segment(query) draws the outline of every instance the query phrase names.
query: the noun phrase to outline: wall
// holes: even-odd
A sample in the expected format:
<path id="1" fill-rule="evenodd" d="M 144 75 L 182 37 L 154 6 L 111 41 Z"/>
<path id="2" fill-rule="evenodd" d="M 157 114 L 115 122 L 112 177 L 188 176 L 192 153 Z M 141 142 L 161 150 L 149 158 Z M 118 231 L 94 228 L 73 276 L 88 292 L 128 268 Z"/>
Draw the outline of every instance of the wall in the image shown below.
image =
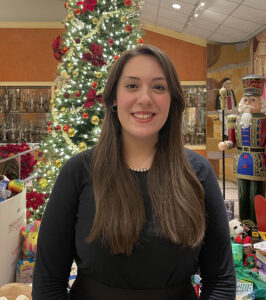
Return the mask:
<path id="1" fill-rule="evenodd" d="M 34 29 L 0 28 L 0 81 L 54 81 L 57 63 L 57 62 L 53 56 L 52 45 L 53 40 L 64 30 L 62 29 Z"/>
<path id="2" fill-rule="evenodd" d="M 52 47 L 52 43 L 55 38 L 65 30 L 63 29 L 41 29 L 33 28 L 29 29 L 11 28 L 0 28 L 0 37 L 1 41 L 0 48 L 0 81 L 54 81 L 57 63 L 53 56 Z M 152 44 L 159 47 L 169 55 L 175 64 L 180 80 L 185 81 L 206 81 L 206 47 L 194 44 L 147 30 L 144 39 L 145 43 Z"/>
<path id="3" fill-rule="evenodd" d="M 144 42 L 158 47 L 168 54 L 172 60 L 176 68 L 178 74 L 181 81 L 206 81 L 206 47 L 188 42 L 183 40 L 174 38 L 161 34 L 146 30 L 146 33 L 144 37 Z"/>

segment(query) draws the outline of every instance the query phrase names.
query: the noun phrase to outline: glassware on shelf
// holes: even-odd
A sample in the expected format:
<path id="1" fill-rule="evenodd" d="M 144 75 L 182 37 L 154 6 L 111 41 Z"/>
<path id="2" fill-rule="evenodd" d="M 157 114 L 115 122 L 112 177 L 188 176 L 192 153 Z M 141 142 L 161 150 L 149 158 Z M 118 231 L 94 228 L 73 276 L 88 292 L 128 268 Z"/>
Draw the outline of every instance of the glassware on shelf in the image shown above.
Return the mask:
<path id="1" fill-rule="evenodd" d="M 36 86 L 38 87 L 30 86 L 0 86 L 0 143 L 15 143 L 24 141 L 30 143 L 39 143 L 44 135 L 46 135 L 46 125 L 48 114 L 50 110 L 51 87 L 47 86 Z"/>
<path id="2" fill-rule="evenodd" d="M 182 86 L 184 96 L 185 104 L 185 109 L 183 115 L 183 128 L 184 138 L 185 144 L 194 145 L 201 145 L 205 143 L 205 116 L 206 94 L 206 86 L 194 86 Z"/>

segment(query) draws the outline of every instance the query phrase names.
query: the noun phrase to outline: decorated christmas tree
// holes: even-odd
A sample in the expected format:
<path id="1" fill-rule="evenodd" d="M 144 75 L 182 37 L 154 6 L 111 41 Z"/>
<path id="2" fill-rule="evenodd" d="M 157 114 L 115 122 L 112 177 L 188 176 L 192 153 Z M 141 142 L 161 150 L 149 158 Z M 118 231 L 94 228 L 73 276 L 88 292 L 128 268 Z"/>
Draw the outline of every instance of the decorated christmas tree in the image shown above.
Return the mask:
<path id="1" fill-rule="evenodd" d="M 52 107 L 49 120 L 47 124 L 47 135 L 40 144 L 37 179 L 33 183 L 33 188 L 27 195 L 27 216 L 29 222 L 41 218 L 47 201 L 60 169 L 67 160 L 77 153 L 93 146 L 97 140 L 104 115 L 104 111 L 102 103 L 102 95 L 109 68 L 119 57 L 124 50 L 129 49 L 143 43 L 142 34 L 138 20 L 140 8 L 140 0 L 87 0 L 81 1 L 69 0 L 64 3 L 67 11 L 65 22 L 65 31 L 63 35 L 56 38 L 53 44 L 54 55 L 58 62 L 55 95 L 51 102 Z"/>

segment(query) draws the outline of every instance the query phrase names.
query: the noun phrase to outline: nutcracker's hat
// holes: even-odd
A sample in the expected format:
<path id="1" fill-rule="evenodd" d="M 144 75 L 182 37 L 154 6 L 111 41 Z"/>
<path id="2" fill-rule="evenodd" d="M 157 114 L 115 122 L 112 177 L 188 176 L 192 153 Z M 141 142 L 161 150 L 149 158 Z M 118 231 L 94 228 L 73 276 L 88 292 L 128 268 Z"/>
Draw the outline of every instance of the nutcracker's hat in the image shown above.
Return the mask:
<path id="1" fill-rule="evenodd" d="M 249 75 L 247 76 L 242 78 L 242 82 L 244 91 L 244 95 L 251 96 L 249 95 L 261 96 L 263 93 L 264 82 L 265 78 L 263 76 L 255 75 Z"/>

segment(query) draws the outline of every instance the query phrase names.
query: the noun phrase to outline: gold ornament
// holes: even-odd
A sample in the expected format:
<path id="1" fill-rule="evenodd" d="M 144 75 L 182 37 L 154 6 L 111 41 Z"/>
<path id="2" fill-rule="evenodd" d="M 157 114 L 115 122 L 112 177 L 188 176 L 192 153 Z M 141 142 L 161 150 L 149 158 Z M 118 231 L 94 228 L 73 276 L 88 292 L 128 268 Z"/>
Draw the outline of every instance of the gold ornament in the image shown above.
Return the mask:
<path id="1" fill-rule="evenodd" d="M 102 72 L 97 72 L 96 75 L 96 77 L 100 79 L 102 76 Z"/>
<path id="2" fill-rule="evenodd" d="M 61 107 L 60 110 L 61 113 L 65 113 L 66 111 L 66 107 Z"/>
<path id="3" fill-rule="evenodd" d="M 80 151 L 83 151 L 87 149 L 87 146 L 85 142 L 80 142 L 78 146 Z"/>
<path id="4" fill-rule="evenodd" d="M 69 128 L 68 130 L 68 134 L 70 137 L 74 137 L 76 132 L 74 128 Z"/>
<path id="5" fill-rule="evenodd" d="M 73 70 L 72 73 L 73 76 L 76 77 L 79 75 L 78 71 L 77 70 Z"/>
<path id="6" fill-rule="evenodd" d="M 36 163 L 37 167 L 40 167 L 41 166 L 41 162 L 39 161 Z"/>
<path id="7" fill-rule="evenodd" d="M 44 188 L 48 185 L 48 181 L 44 178 L 41 178 L 38 183 L 42 188 Z"/>
<path id="8" fill-rule="evenodd" d="M 92 22 L 95 26 L 96 25 L 98 21 L 99 20 L 95 17 L 92 18 Z"/>
<path id="9" fill-rule="evenodd" d="M 72 63 L 68 63 L 68 68 L 71 69 L 73 68 L 73 64 Z"/>
<path id="10" fill-rule="evenodd" d="M 67 18 L 70 22 L 71 21 L 74 19 L 74 15 L 71 11 L 67 16 Z"/>
<path id="11" fill-rule="evenodd" d="M 127 16 L 123 15 L 122 17 L 121 15 L 121 22 L 125 23 L 126 21 L 127 23 Z"/>
<path id="12" fill-rule="evenodd" d="M 54 162 L 54 165 L 58 167 L 61 167 L 62 165 L 62 161 L 60 159 L 56 159 Z"/>
<path id="13" fill-rule="evenodd" d="M 53 173 L 51 170 L 48 170 L 47 173 L 47 177 L 52 177 Z"/>
<path id="14" fill-rule="evenodd" d="M 95 125 L 97 125 L 98 124 L 100 120 L 98 116 L 97 115 L 93 115 L 91 119 L 91 123 Z"/>
<path id="15" fill-rule="evenodd" d="M 67 72 L 68 71 L 62 71 L 60 75 L 64 78 L 67 79 L 69 78 L 69 76 Z"/>
<path id="16" fill-rule="evenodd" d="M 54 99 L 50 99 L 50 104 L 53 104 L 54 103 Z"/>

